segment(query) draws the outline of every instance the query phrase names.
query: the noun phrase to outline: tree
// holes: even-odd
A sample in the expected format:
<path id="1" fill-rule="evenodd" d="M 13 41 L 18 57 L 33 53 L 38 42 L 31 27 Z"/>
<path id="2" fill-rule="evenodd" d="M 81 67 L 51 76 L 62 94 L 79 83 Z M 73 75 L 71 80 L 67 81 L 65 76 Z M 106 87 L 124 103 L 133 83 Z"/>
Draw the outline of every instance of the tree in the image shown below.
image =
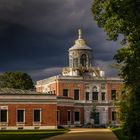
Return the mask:
<path id="1" fill-rule="evenodd" d="M 5 72 L 1 75 L 0 76 L 0 87 L 3 88 L 13 88 L 17 89 L 30 90 L 34 88 L 32 79 L 31 78 L 28 74 L 21 72 Z"/>
<path id="2" fill-rule="evenodd" d="M 96 110 L 97 103 L 93 101 L 92 109 L 91 110 L 90 115 L 90 119 L 94 120 L 93 121 L 93 124 L 91 125 L 95 125 L 96 124 L 96 120 L 98 116 L 97 115 L 97 108 Z"/>
<path id="3" fill-rule="evenodd" d="M 128 41 L 139 41 L 140 23 L 140 14 L 139 16 L 140 8 L 140 4 L 139 0 L 134 0 L 136 1 L 130 0 L 94 0 L 93 7 L 92 5 L 92 10 L 94 18 L 97 22 L 98 26 L 104 28 L 104 29 L 109 37 L 109 38 L 113 40 L 117 40 L 118 36 L 121 34 L 124 36 L 123 41 L 125 44 L 127 40 Z"/>
<path id="4" fill-rule="evenodd" d="M 123 94 L 123 99 L 126 101 L 122 102 L 121 109 L 123 113 L 124 117 L 122 117 L 122 118 L 124 122 L 124 129 L 126 129 L 127 133 L 129 136 L 130 140 L 135 140 L 139 139 L 140 135 L 140 128 L 139 130 L 140 122 L 140 83 L 140 30 L 140 1 L 138 0 L 94 0 L 92 7 L 92 11 L 94 18 L 97 22 L 98 26 L 104 29 L 104 30 L 107 34 L 109 38 L 109 40 L 113 40 L 116 41 L 120 35 L 122 39 L 121 43 L 124 47 L 118 50 L 114 57 L 115 60 L 121 65 L 120 72 L 120 76 L 124 79 L 125 87 Z M 130 100 L 126 100 L 128 95 Z M 125 89 L 130 89 L 126 91 Z M 127 108 L 127 112 L 125 111 Z"/>

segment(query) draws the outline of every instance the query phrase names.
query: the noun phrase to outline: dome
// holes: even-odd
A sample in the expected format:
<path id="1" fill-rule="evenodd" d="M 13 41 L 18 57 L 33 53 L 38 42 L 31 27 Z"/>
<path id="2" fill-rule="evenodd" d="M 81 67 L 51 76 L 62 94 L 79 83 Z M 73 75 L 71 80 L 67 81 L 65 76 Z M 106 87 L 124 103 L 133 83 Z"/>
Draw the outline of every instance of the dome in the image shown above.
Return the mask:
<path id="1" fill-rule="evenodd" d="M 83 49 L 88 50 L 92 50 L 89 46 L 85 45 L 76 45 L 76 44 L 70 48 L 69 51 L 74 50 L 79 50 Z"/>
<path id="2" fill-rule="evenodd" d="M 79 36 L 77 40 L 76 40 L 74 45 L 69 49 L 69 51 L 74 50 L 93 50 L 88 46 L 87 46 L 84 40 L 84 39 L 81 38 L 81 35 L 82 33 L 80 28 L 78 31 Z"/>

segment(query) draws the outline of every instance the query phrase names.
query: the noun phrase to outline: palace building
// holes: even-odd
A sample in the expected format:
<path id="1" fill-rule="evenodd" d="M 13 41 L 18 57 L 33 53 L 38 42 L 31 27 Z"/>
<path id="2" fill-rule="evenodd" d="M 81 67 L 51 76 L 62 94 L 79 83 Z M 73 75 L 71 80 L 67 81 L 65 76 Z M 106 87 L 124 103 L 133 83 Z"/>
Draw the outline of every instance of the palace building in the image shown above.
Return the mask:
<path id="1" fill-rule="evenodd" d="M 116 103 L 120 97 L 120 92 L 123 81 L 118 77 L 107 77 L 104 71 L 97 67 L 92 66 L 92 59 L 93 53 L 92 49 L 88 46 L 85 41 L 82 37 L 82 33 L 80 29 L 78 31 L 78 38 L 73 46 L 69 50 L 69 66 L 62 69 L 62 74 L 57 75 L 52 77 L 37 81 L 36 87 L 36 91 L 43 93 L 56 94 L 57 98 L 57 125 L 68 127 L 75 127 L 86 126 L 89 124 L 93 124 L 97 126 L 119 125 L 119 113 L 117 113 L 118 108 L 116 105 Z"/>
<path id="2" fill-rule="evenodd" d="M 68 127 L 88 127 L 92 125 L 99 127 L 102 126 L 106 127 L 110 125 L 114 125 L 118 126 L 120 124 L 119 119 L 119 109 L 117 103 L 120 97 L 120 92 L 123 81 L 118 77 L 107 77 L 104 71 L 97 67 L 92 66 L 92 60 L 93 52 L 91 48 L 87 46 L 85 41 L 82 37 L 81 29 L 78 32 L 79 36 L 75 43 L 69 50 L 69 66 L 62 69 L 62 73 L 61 74 L 37 81 L 36 86 L 36 92 L 23 90 L 11 89 L 6 88 L 4 89 L 0 89 L 0 130 L 11 129 L 54 129 L 59 126 Z"/>

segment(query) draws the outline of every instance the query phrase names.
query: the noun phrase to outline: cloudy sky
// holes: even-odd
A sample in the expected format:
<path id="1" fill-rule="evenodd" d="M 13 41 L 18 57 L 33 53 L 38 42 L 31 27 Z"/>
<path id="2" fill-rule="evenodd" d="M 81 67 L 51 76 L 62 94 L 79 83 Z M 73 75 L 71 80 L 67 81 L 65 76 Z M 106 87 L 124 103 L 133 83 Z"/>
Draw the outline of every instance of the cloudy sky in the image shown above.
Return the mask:
<path id="1" fill-rule="evenodd" d="M 86 41 L 88 45 L 93 49 L 93 65 L 99 65 L 102 69 L 106 71 L 107 75 L 112 76 L 116 74 L 115 70 L 111 70 L 110 66 L 113 62 L 112 60 L 113 56 L 118 48 L 120 47 L 119 42 L 115 42 L 107 41 L 107 37 L 103 31 L 103 30 L 97 27 L 95 22 L 93 19 L 91 11 L 91 7 L 93 0 L 0 0 L 0 72 L 9 71 L 21 71 L 26 72 L 31 75 L 34 80 L 45 78 L 49 76 L 57 74 L 61 72 L 61 68 L 68 65 L 68 50 L 74 43 L 75 39 L 77 39 L 77 29 L 82 27 L 83 33 L 83 37 Z"/>

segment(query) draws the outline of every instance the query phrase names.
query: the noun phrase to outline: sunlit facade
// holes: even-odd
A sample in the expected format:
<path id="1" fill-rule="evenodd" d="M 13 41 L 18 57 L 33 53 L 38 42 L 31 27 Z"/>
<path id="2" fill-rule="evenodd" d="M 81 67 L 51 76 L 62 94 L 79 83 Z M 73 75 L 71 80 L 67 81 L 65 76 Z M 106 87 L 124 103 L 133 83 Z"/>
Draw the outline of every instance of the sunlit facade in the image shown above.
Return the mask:
<path id="1" fill-rule="evenodd" d="M 61 74 L 38 81 L 36 85 L 36 91 L 46 93 L 52 94 L 56 94 L 57 98 L 57 114 L 56 118 L 57 120 L 57 124 L 66 127 L 77 127 L 81 126 L 85 127 L 91 124 L 95 126 L 100 126 L 119 125 L 119 115 L 117 112 L 117 108 L 116 103 L 120 97 L 120 92 L 122 84 L 122 80 L 118 77 L 107 77 L 104 71 L 97 67 L 92 66 L 92 57 L 94 53 L 90 47 L 86 45 L 86 43 L 82 36 L 81 30 L 78 30 L 78 38 L 73 46 L 69 50 L 69 66 L 62 69 L 62 73 Z M 94 116 L 90 115 L 94 107 Z"/>

